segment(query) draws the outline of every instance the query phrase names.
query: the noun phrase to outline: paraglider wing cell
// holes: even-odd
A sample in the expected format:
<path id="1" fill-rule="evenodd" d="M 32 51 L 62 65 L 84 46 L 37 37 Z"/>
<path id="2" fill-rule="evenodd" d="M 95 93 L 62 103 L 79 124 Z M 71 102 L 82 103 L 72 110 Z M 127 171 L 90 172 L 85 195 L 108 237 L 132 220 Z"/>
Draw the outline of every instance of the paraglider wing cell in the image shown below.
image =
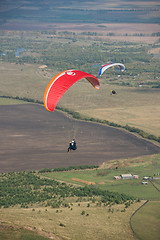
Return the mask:
<path id="1" fill-rule="evenodd" d="M 87 79 L 96 89 L 99 89 L 100 83 L 99 85 L 99 80 L 94 76 L 85 72 L 77 70 L 67 70 L 60 73 L 53 78 L 48 85 L 45 91 L 44 98 L 44 104 L 45 108 L 49 111 L 54 111 L 55 108 L 58 102 L 63 95 L 74 83 L 83 78 Z"/>
<path id="2" fill-rule="evenodd" d="M 121 71 L 123 72 L 125 70 L 125 66 L 121 63 L 110 63 L 112 64 L 107 64 L 102 66 L 99 71 L 99 76 L 101 76 L 108 68 L 116 66 L 119 66 Z"/>

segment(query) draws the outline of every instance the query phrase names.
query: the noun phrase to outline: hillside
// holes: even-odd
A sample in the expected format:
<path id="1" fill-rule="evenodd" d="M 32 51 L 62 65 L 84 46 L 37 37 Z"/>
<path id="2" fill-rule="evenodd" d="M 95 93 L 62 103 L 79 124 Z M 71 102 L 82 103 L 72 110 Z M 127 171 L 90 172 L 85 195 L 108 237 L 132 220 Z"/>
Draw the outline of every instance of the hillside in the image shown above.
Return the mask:
<path id="1" fill-rule="evenodd" d="M 4 173 L 0 174 L 1 186 L 0 190 L 4 193 L 0 200 L 0 212 L 1 216 L 0 225 L 0 240 L 12 240 L 26 239 L 37 240 L 52 239 L 61 240 L 67 239 L 88 240 L 95 239 L 104 240 L 137 239 L 135 236 L 139 239 L 154 240 L 158 239 L 159 233 L 159 208 L 160 204 L 159 199 L 159 179 L 157 179 L 160 168 L 159 160 L 160 155 L 154 155 L 143 157 L 126 159 L 115 161 L 110 161 L 95 169 L 83 169 L 79 165 L 79 170 L 74 168 L 52 169 L 42 169 L 41 171 L 17 172 Z M 113 179 L 113 176 L 129 172 L 139 175 L 139 179 L 124 179 L 119 180 Z M 85 180 L 95 181 L 95 186 L 88 186 L 83 183 L 72 180 L 73 176 Z M 149 180 L 147 185 L 141 184 L 144 175 L 155 176 Z M 139 199 L 147 199 L 150 201 L 144 201 Z"/>

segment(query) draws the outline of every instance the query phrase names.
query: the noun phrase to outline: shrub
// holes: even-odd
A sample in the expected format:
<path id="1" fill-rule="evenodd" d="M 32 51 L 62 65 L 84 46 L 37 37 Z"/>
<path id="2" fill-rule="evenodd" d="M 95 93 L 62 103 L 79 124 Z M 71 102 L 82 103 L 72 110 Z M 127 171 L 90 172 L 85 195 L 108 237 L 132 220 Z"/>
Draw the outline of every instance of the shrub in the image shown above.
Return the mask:
<path id="1" fill-rule="evenodd" d="M 60 223 L 59 226 L 64 227 L 66 226 L 62 223 Z"/>
<path id="2" fill-rule="evenodd" d="M 83 211 L 82 210 L 81 215 L 85 215 L 85 211 Z"/>

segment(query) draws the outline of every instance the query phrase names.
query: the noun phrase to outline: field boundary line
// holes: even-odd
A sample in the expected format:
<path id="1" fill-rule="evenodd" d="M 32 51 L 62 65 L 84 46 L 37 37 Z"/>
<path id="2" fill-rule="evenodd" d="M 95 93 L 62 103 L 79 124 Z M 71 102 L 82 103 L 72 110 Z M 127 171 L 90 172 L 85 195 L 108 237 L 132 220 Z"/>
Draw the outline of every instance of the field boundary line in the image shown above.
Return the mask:
<path id="1" fill-rule="evenodd" d="M 132 226 L 132 223 L 131 222 L 134 215 L 143 207 L 150 201 L 148 200 L 146 200 L 146 202 L 142 204 L 139 208 L 134 211 L 130 218 L 129 223 L 131 229 L 134 236 L 138 239 L 139 239 L 139 238 L 135 232 Z"/>
<path id="2" fill-rule="evenodd" d="M 154 184 L 152 180 L 149 180 L 150 182 L 156 190 L 160 192 L 160 189 L 157 188 L 155 184 Z"/>

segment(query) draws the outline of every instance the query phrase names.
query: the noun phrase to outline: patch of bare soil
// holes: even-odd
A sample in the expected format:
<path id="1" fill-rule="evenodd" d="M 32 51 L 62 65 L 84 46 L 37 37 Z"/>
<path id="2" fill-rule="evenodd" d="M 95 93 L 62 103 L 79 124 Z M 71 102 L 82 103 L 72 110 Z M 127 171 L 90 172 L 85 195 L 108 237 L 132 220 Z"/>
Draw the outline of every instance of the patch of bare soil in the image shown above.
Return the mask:
<path id="1" fill-rule="evenodd" d="M 154 48 L 149 51 L 149 53 L 156 54 L 160 54 L 160 47 L 156 48 Z"/>
<path id="2" fill-rule="evenodd" d="M 26 227 L 28 226 L 21 227 L 13 225 L 8 225 L 1 223 L 0 224 L 0 229 L 7 230 L 5 231 L 10 230 L 14 231 L 18 230 L 16 231 L 21 231 L 25 229 L 36 233 L 36 234 L 40 236 L 47 237 L 49 239 L 61 240 L 57 237 L 56 237 L 51 233 L 44 231 L 40 231 L 35 229 L 31 227 Z"/>
<path id="3" fill-rule="evenodd" d="M 31 170 L 38 170 L 44 168 L 49 168 L 62 167 L 81 165 L 100 165 L 104 162 L 115 159 L 120 159 L 160 153 L 160 147 L 159 147 L 148 141 L 139 138 L 125 131 L 93 123 L 73 120 L 61 112 L 55 111 L 54 113 L 46 111 L 43 106 L 34 104 L 23 104 L 21 105 L 14 105 L 0 106 L 0 155 L 0 172 Z M 74 136 L 76 139 L 78 149 L 75 151 L 67 152 L 69 142 Z"/>

